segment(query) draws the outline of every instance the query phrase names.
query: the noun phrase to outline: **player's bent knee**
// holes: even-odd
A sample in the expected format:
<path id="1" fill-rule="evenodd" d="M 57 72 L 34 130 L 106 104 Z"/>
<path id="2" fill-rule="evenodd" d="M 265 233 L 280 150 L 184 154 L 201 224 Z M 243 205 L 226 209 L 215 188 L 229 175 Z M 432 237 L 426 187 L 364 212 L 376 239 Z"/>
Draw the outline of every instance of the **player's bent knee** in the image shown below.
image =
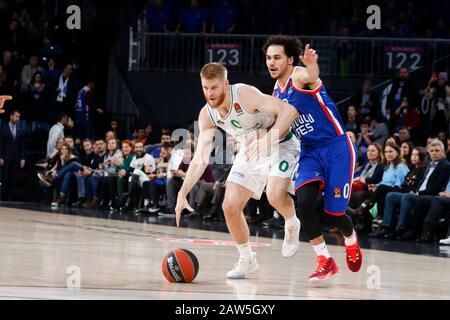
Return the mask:
<path id="1" fill-rule="evenodd" d="M 269 204 L 276 208 L 281 206 L 285 205 L 287 200 L 289 200 L 289 198 L 286 191 L 282 190 L 274 190 L 272 191 L 267 193 L 267 197 Z"/>
<path id="2" fill-rule="evenodd" d="M 236 204 L 231 201 L 224 201 L 222 205 L 222 209 L 225 215 L 231 217 L 240 215 L 243 209 L 241 206 Z"/>

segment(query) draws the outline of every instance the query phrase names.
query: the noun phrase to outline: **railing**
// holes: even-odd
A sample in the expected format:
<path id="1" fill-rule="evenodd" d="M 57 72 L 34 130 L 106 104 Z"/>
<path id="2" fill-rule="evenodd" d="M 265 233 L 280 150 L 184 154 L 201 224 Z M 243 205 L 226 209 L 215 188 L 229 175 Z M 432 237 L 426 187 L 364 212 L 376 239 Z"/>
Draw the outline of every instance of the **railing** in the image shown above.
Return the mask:
<path id="1" fill-rule="evenodd" d="M 130 43 L 129 70 L 196 72 L 207 62 L 215 61 L 225 64 L 233 72 L 254 74 L 266 72 L 265 59 L 261 49 L 268 36 L 247 35 L 185 34 L 174 34 L 135 32 L 130 31 Z M 436 71 L 448 70 L 450 66 L 450 40 L 442 39 L 365 38 L 351 38 L 308 36 L 300 37 L 303 43 L 309 43 L 317 50 L 322 74 L 326 76 L 356 76 L 390 77 L 401 67 L 406 67 L 412 70 L 423 68 Z"/>

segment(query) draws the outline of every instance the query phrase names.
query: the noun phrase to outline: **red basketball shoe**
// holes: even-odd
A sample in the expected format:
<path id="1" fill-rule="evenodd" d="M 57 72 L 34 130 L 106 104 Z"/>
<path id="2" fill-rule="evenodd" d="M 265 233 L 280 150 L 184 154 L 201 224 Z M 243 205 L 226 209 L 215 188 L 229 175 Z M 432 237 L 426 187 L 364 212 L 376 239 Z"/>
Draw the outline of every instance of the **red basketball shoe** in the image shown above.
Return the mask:
<path id="1" fill-rule="evenodd" d="M 309 278 L 309 282 L 319 282 L 324 281 L 332 277 L 337 274 L 338 270 L 338 268 L 332 257 L 328 258 L 328 259 L 324 256 L 318 256 L 317 259 L 318 266 L 316 270 Z"/>
<path id="2" fill-rule="evenodd" d="M 358 272 L 360 269 L 362 265 L 363 258 L 361 250 L 359 245 L 357 241 L 354 245 L 348 246 L 345 247 L 346 255 L 346 260 L 348 268 L 353 272 Z"/>

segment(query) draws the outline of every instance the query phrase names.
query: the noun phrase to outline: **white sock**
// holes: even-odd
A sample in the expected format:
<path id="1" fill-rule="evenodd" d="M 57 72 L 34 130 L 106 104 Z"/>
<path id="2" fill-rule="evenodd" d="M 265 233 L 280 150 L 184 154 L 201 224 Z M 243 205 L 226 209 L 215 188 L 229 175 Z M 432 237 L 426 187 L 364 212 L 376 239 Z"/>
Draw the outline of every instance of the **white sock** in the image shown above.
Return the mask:
<path id="1" fill-rule="evenodd" d="M 287 228 L 291 228 L 296 227 L 298 222 L 296 221 L 299 221 L 296 215 L 294 214 L 293 216 L 287 219 L 285 219 L 285 227 Z"/>
<path id="2" fill-rule="evenodd" d="M 351 236 L 347 238 L 348 237 L 344 237 L 346 247 L 347 246 L 351 246 L 355 244 L 356 244 L 357 240 L 356 233 L 354 229 Z"/>
<path id="3" fill-rule="evenodd" d="M 248 261 L 251 261 L 253 258 L 253 252 L 249 241 L 246 243 L 239 245 L 237 245 L 237 248 L 239 252 L 241 257 L 246 257 L 244 258 Z"/>
<path id="4" fill-rule="evenodd" d="M 322 243 L 318 245 L 313 246 L 314 251 L 316 252 L 317 256 L 325 256 L 326 258 L 330 258 L 330 254 L 329 253 L 325 242 Z"/>

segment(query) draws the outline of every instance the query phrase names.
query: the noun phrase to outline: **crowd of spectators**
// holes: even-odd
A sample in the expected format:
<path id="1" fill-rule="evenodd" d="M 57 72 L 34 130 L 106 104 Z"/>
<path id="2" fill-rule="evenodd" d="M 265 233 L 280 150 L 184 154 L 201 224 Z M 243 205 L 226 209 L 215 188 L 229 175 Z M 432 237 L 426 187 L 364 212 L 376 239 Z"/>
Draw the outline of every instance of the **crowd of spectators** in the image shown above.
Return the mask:
<path id="1" fill-rule="evenodd" d="M 276 33 L 310 35 L 345 36 L 359 36 L 410 37 L 448 38 L 450 34 L 448 17 L 444 13 L 450 10 L 448 3 L 441 1 L 396 1 L 390 0 L 379 5 L 381 10 L 382 25 L 380 30 L 370 30 L 365 26 L 368 15 L 366 11 L 368 6 L 373 5 L 373 1 L 332 1 L 312 3 L 301 2 L 292 0 L 273 0 L 267 1 L 247 0 L 152 0 L 147 3 L 145 11 L 145 29 L 150 32 L 183 33 L 199 33 L 272 34 Z M 306 12 L 315 12 L 307 15 Z"/>

